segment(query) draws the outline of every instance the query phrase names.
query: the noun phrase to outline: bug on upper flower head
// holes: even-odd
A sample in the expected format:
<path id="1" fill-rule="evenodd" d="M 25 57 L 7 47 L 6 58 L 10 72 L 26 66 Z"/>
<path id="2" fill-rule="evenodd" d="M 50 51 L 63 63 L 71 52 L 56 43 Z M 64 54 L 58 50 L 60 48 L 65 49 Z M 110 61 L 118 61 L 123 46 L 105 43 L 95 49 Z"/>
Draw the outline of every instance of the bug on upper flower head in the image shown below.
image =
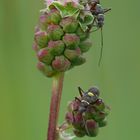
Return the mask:
<path id="1" fill-rule="evenodd" d="M 79 93 L 81 97 L 81 99 L 80 99 L 77 97 L 75 97 L 75 100 L 77 100 L 81 103 L 80 104 L 78 112 L 81 113 L 85 112 L 88 106 L 92 105 L 96 102 L 99 97 L 100 92 L 99 91 L 96 87 L 94 87 L 90 88 L 87 92 L 85 92 L 79 87 L 78 86 Z"/>
<path id="2" fill-rule="evenodd" d="M 98 31 L 96 30 L 101 29 L 101 51 L 98 65 L 100 66 L 101 61 L 102 57 L 103 45 L 103 35 L 102 31 L 104 23 L 105 18 L 104 17 L 105 13 L 111 10 L 110 8 L 105 9 L 101 6 L 100 1 L 101 0 L 87 0 L 82 4 L 86 6 L 84 7 L 88 7 L 88 10 L 86 11 L 90 11 L 94 17 L 93 23 L 90 25 L 88 31 L 91 31 L 92 27 L 96 27 L 97 28 L 93 31 Z"/>

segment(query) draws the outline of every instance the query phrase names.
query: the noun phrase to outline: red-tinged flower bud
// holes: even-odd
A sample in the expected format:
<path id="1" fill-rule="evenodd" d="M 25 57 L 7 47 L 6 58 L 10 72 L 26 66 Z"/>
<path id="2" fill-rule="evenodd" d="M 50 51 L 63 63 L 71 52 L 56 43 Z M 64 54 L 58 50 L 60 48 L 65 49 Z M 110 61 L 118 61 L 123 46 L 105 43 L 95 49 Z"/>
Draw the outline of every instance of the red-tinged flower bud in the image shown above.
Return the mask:
<path id="1" fill-rule="evenodd" d="M 85 112 L 84 114 L 83 112 L 83 115 L 86 120 L 90 119 L 94 119 L 94 114 L 95 116 L 96 112 L 95 108 L 91 105 L 89 106 L 88 106 Z"/>
<path id="2" fill-rule="evenodd" d="M 105 120 L 98 122 L 99 126 L 99 127 L 103 127 L 107 125 L 107 121 Z"/>
<path id="3" fill-rule="evenodd" d="M 68 104 L 68 111 L 74 111 L 78 110 L 80 103 L 81 102 L 77 101 L 74 100 L 72 101 Z"/>
<path id="4" fill-rule="evenodd" d="M 65 37 L 64 35 L 63 40 L 65 44 L 68 49 L 76 49 L 74 48 L 78 47 L 80 40 L 78 36 L 74 34 L 65 34 Z"/>
<path id="5" fill-rule="evenodd" d="M 75 49 L 77 50 L 73 50 L 67 49 L 65 50 L 64 55 L 72 62 L 76 60 L 77 58 L 78 60 L 78 58 L 81 54 L 81 50 L 78 48 Z"/>
<path id="6" fill-rule="evenodd" d="M 86 132 L 81 130 L 75 129 L 73 131 L 76 136 L 79 137 L 84 137 L 86 133 L 84 133 Z"/>
<path id="7" fill-rule="evenodd" d="M 38 58 L 41 62 L 45 62 L 44 63 L 49 65 L 49 63 L 50 65 L 54 57 L 51 55 L 49 49 L 45 48 L 44 48 L 40 50 L 39 49 L 38 55 L 37 53 Z"/>
<path id="8" fill-rule="evenodd" d="M 74 120 L 73 124 L 72 124 L 75 129 L 83 130 L 82 129 L 84 128 L 84 123 L 82 113 L 77 112 L 73 112 L 74 114 Z"/>
<path id="9" fill-rule="evenodd" d="M 89 41 L 83 41 L 85 42 L 81 42 L 79 45 L 79 49 L 80 48 L 82 52 L 87 52 L 90 48 L 92 45 L 93 44 Z"/>
<path id="10" fill-rule="evenodd" d="M 103 99 L 98 99 L 95 103 L 94 105 L 97 110 L 102 111 L 105 109 L 105 105 L 103 101 L 101 100 Z"/>
<path id="11" fill-rule="evenodd" d="M 57 9 L 54 8 L 52 9 L 51 10 L 47 15 L 46 22 L 49 24 L 58 24 L 60 22 L 61 18 L 60 13 Z"/>
<path id="12" fill-rule="evenodd" d="M 85 125 L 87 126 L 85 126 L 86 134 L 87 135 L 91 137 L 93 137 L 97 136 L 98 132 L 98 127 L 99 129 L 98 123 L 96 123 L 96 120 L 95 122 L 92 118 L 91 120 L 87 120 Z"/>
<path id="13" fill-rule="evenodd" d="M 43 12 L 45 13 L 41 14 L 39 20 L 41 29 L 45 30 L 46 29 L 48 25 L 47 20 L 47 13 Z"/>
<path id="14" fill-rule="evenodd" d="M 79 37 L 81 41 L 82 41 L 86 40 L 89 36 L 89 33 L 88 32 L 84 32 L 81 28 L 82 27 L 78 27 L 77 31 L 76 32 L 76 33 Z"/>
<path id="15" fill-rule="evenodd" d="M 39 50 L 39 46 L 34 42 L 33 46 L 32 47 L 35 52 L 38 52 Z"/>
<path id="16" fill-rule="evenodd" d="M 62 27 L 64 31 L 64 32 L 69 33 L 74 33 L 76 30 L 78 26 L 78 21 L 73 17 L 65 17 L 67 18 L 63 18 L 61 22 L 60 23 L 60 24 Z"/>
<path id="17" fill-rule="evenodd" d="M 40 30 L 40 28 L 38 24 L 35 28 L 35 33 L 39 32 Z"/>
<path id="18" fill-rule="evenodd" d="M 48 38 L 48 34 L 47 36 L 46 32 L 40 31 L 38 32 L 36 32 L 35 35 L 35 40 L 37 44 L 38 44 L 40 48 L 42 48 L 46 47 L 49 39 Z"/>
<path id="19" fill-rule="evenodd" d="M 52 65 L 53 69 L 59 72 L 63 72 L 69 69 L 71 64 L 69 60 L 63 56 L 57 56 L 56 56 L 54 61 L 53 59 Z"/>
<path id="20" fill-rule="evenodd" d="M 65 116 L 65 121 L 66 119 L 67 123 L 71 125 L 74 121 L 74 117 L 72 112 L 67 112 Z"/>
<path id="21" fill-rule="evenodd" d="M 50 65 L 47 65 L 41 62 L 38 62 L 37 67 L 45 76 L 50 77 L 54 76 L 56 73 L 52 68 Z"/>
<path id="22" fill-rule="evenodd" d="M 53 56 L 60 55 L 63 53 L 65 46 L 63 42 L 64 41 L 59 40 L 57 41 L 50 41 L 48 44 L 48 48 L 50 48 L 50 51 Z"/>
<path id="23" fill-rule="evenodd" d="M 51 41 L 52 40 L 59 40 L 63 37 L 62 36 L 64 33 L 60 26 L 58 25 L 56 25 L 52 24 L 48 26 L 47 31 L 48 35 Z"/>

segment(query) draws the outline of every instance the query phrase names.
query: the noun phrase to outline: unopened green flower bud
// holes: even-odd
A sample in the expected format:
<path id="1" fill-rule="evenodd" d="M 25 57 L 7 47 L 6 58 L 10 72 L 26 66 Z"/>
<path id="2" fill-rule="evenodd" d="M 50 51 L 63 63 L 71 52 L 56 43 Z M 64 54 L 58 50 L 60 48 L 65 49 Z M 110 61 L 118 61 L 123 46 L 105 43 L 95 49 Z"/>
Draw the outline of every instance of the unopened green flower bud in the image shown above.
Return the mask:
<path id="1" fill-rule="evenodd" d="M 41 62 L 38 62 L 37 67 L 45 76 L 50 77 L 51 77 L 57 73 L 54 71 L 50 65 L 47 65 Z"/>
<path id="2" fill-rule="evenodd" d="M 60 23 L 60 24 L 65 32 L 68 33 L 74 33 L 76 30 L 78 26 L 78 21 L 73 17 L 65 17 L 67 18 L 63 18 L 61 22 Z"/>
<path id="3" fill-rule="evenodd" d="M 99 129 L 98 123 L 96 123 L 96 120 L 95 122 L 92 118 L 91 120 L 87 120 L 86 123 L 86 127 L 85 125 L 87 135 L 91 137 L 93 137 L 97 136 L 98 132 L 98 127 Z"/>
<path id="4" fill-rule="evenodd" d="M 103 121 L 105 119 L 106 115 L 106 113 L 102 111 L 98 111 L 94 117 L 94 119 L 98 122 Z"/>
<path id="5" fill-rule="evenodd" d="M 53 23 L 54 24 L 58 24 L 60 22 L 61 18 L 59 11 L 57 9 L 53 8 L 53 10 L 52 8 L 48 14 L 47 13 L 47 17 L 46 21 L 48 24 L 52 24 Z"/>
<path id="6" fill-rule="evenodd" d="M 99 127 L 103 127 L 107 125 L 107 121 L 105 120 L 98 122 L 99 126 Z"/>
<path id="7" fill-rule="evenodd" d="M 53 59 L 52 65 L 53 69 L 59 72 L 63 72 L 69 69 L 71 64 L 69 60 L 63 56 L 57 56 L 56 56 L 54 61 Z"/>
<path id="8" fill-rule="evenodd" d="M 68 49 L 76 49 L 74 48 L 78 47 L 80 40 L 78 36 L 74 34 L 65 34 L 65 37 L 64 35 L 63 40 L 65 44 Z"/>
<path id="9" fill-rule="evenodd" d="M 53 59 L 53 57 L 50 53 L 49 49 L 45 48 L 44 48 L 40 50 L 39 49 L 38 55 L 37 53 L 38 58 L 41 62 L 45 62 L 44 63 L 49 65 L 49 63 L 50 65 Z"/>
<path id="10" fill-rule="evenodd" d="M 48 44 L 48 48 L 50 48 L 50 51 L 52 55 L 56 56 L 57 55 L 61 55 L 63 53 L 65 46 L 63 42 L 64 41 L 59 40 L 57 41 L 50 41 Z"/>
<path id="11" fill-rule="evenodd" d="M 85 135 L 85 131 L 80 130 L 76 129 L 73 130 L 73 131 L 76 136 L 79 137 L 84 137 Z"/>
<path id="12" fill-rule="evenodd" d="M 42 48 L 46 47 L 49 39 L 48 40 L 48 36 L 46 32 L 40 31 L 38 32 L 36 32 L 35 35 L 35 40 L 37 44 L 38 44 L 40 48 Z"/>
<path id="13" fill-rule="evenodd" d="M 88 32 L 84 32 L 81 28 L 82 27 L 78 27 L 77 31 L 76 32 L 76 33 L 79 37 L 81 41 L 82 41 L 86 40 L 89 36 L 89 33 Z"/>
<path id="14" fill-rule="evenodd" d="M 80 56 L 80 57 L 77 58 L 72 64 L 76 66 L 77 64 L 77 66 L 80 65 L 84 64 L 86 61 L 86 59 Z"/>
<path id="15" fill-rule="evenodd" d="M 61 38 L 64 33 L 60 26 L 58 25 L 57 25 L 52 24 L 48 26 L 47 31 L 48 35 L 50 39 L 51 40 L 60 40 Z"/>
<path id="16" fill-rule="evenodd" d="M 80 48 L 82 52 L 87 52 L 90 48 L 92 45 L 93 44 L 89 41 L 83 41 L 85 42 L 81 42 L 79 45 L 79 49 Z"/>
<path id="17" fill-rule="evenodd" d="M 81 54 L 81 50 L 78 48 L 75 49 L 77 50 L 73 50 L 67 49 L 65 50 L 64 55 L 72 62 L 76 60 L 77 58 L 78 60 L 78 58 Z"/>

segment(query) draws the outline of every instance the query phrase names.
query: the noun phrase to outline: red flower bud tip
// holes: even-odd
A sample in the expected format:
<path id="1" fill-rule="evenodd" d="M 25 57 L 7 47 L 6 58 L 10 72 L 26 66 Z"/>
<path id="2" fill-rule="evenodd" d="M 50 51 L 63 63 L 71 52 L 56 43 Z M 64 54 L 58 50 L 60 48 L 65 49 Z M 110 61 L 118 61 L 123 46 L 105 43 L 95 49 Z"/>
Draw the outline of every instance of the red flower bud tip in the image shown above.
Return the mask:
<path id="1" fill-rule="evenodd" d="M 42 62 L 47 63 L 45 64 L 50 64 L 52 62 L 53 58 L 53 57 L 50 53 L 48 49 L 44 48 L 40 50 L 37 55 L 39 60 Z"/>
<path id="2" fill-rule="evenodd" d="M 73 17 L 67 17 L 63 19 L 62 20 L 60 24 L 63 28 L 63 30 L 67 33 L 74 33 L 76 30 L 78 26 L 78 21 Z"/>
<path id="3" fill-rule="evenodd" d="M 74 122 L 74 118 L 72 113 L 71 112 L 67 112 L 65 116 L 65 120 L 66 120 L 68 124 L 72 124 Z"/>
<path id="4" fill-rule="evenodd" d="M 95 103 L 94 105 L 98 110 L 103 111 L 105 109 L 105 105 L 103 101 L 101 100 L 103 99 L 98 99 Z"/>
<path id="5" fill-rule="evenodd" d="M 40 48 L 46 47 L 48 41 L 48 37 L 46 33 L 47 32 L 40 31 L 38 32 L 36 32 L 35 35 L 35 39 L 36 43 L 40 46 Z"/>
<path id="6" fill-rule="evenodd" d="M 86 122 L 86 126 L 85 127 L 87 135 L 91 137 L 97 136 L 98 132 L 98 127 L 99 129 L 98 125 L 99 124 L 95 122 L 97 121 L 95 121 L 91 119 L 92 120 L 87 120 Z"/>
<path id="7" fill-rule="evenodd" d="M 80 103 L 79 101 L 75 101 L 75 100 L 71 102 L 68 104 L 68 109 L 69 111 L 73 111 L 78 110 Z"/>
<path id="8" fill-rule="evenodd" d="M 40 27 L 37 25 L 35 28 L 35 33 L 40 31 Z"/>
<path id="9" fill-rule="evenodd" d="M 37 67 L 45 76 L 50 77 L 51 77 L 57 73 L 54 71 L 53 70 L 51 67 L 52 66 L 45 65 L 44 63 L 40 62 L 38 62 Z"/>
<path id="10" fill-rule="evenodd" d="M 54 61 L 52 62 L 52 66 L 54 69 L 55 70 L 59 72 L 63 72 L 69 69 L 71 64 L 70 61 L 63 56 L 56 56 Z"/>
<path id="11" fill-rule="evenodd" d="M 32 47 L 35 52 L 38 52 L 39 50 L 39 46 L 34 42 L 33 46 Z"/>
<path id="12" fill-rule="evenodd" d="M 52 6 L 51 8 L 50 6 L 51 10 L 47 15 L 47 23 L 50 24 L 59 24 L 59 23 L 61 19 L 60 13 L 57 9 Z"/>
<path id="13" fill-rule="evenodd" d="M 65 46 L 63 42 L 64 41 L 59 40 L 57 41 L 50 41 L 48 44 L 48 49 L 49 47 L 52 54 L 53 55 L 57 56 L 55 55 L 61 55 L 63 53 Z"/>
<path id="14" fill-rule="evenodd" d="M 66 34 L 63 38 L 64 43 L 65 43 L 67 48 L 71 49 L 75 49 L 79 44 L 80 40 L 78 36 L 74 34 Z"/>
<path id="15" fill-rule="evenodd" d="M 43 13 L 40 17 L 40 23 L 44 24 L 45 23 L 46 23 L 47 14 Z"/>
<path id="16" fill-rule="evenodd" d="M 48 34 L 50 39 L 55 40 L 60 40 L 62 36 L 64 33 L 60 26 L 59 25 L 55 25 L 51 24 L 53 25 L 49 25 L 47 31 Z"/>

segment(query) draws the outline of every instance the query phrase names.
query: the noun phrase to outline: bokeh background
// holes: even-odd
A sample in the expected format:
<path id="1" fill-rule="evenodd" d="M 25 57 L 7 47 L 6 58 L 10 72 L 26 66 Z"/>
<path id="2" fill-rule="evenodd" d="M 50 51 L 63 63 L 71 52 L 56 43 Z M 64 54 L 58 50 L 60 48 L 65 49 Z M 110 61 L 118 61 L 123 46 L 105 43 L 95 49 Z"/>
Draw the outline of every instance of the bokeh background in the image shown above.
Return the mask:
<path id="1" fill-rule="evenodd" d="M 108 126 L 101 129 L 99 135 L 95 138 L 90 139 L 103 140 L 105 139 L 110 140 L 136 140 L 140 139 L 140 59 L 140 14 L 139 10 L 140 0 L 131 1 L 133 0 L 102 0 L 103 7 L 111 7 L 112 11 L 106 15 L 105 24 L 103 31 L 104 33 L 104 47 L 102 63 L 99 69 L 98 65 L 101 43 L 100 31 L 96 32 L 92 35 L 93 44 L 94 44 L 90 51 L 86 54 L 87 61 L 84 65 L 77 67 L 66 73 L 65 77 L 62 101 L 61 106 L 59 122 L 61 123 L 64 118 L 64 113 L 66 109 L 67 102 L 79 94 L 78 93 L 77 86 L 81 86 L 85 90 L 94 85 L 98 86 L 101 91 L 101 95 L 107 104 L 111 106 L 111 112 L 108 118 Z M 34 52 L 32 48 L 34 28 L 38 20 L 40 9 L 44 8 L 43 0 L 0 0 L 0 140 L 45 140 L 48 122 L 49 105 L 50 101 L 52 80 L 44 77 L 36 68 L 36 64 L 37 60 Z M 85 137 L 80 140 L 88 140 L 88 137 Z"/>

